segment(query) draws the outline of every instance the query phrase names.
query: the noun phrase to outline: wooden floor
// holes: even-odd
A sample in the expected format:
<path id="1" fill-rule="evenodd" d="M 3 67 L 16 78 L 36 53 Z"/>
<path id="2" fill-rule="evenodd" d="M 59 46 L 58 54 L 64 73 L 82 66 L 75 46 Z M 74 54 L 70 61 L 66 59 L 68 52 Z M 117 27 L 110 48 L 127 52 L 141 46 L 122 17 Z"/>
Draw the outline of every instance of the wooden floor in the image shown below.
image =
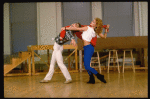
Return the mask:
<path id="1" fill-rule="evenodd" d="M 48 83 L 39 83 L 45 76 L 46 75 L 30 76 L 26 76 L 8 77 L 4 77 L 4 96 L 5 98 L 10 97 L 17 97 L 21 98 L 26 97 L 28 98 L 33 97 L 42 97 L 46 98 L 53 97 L 58 97 L 79 98 L 77 97 L 83 98 L 87 97 L 88 98 L 92 97 L 94 98 L 98 98 L 105 97 L 103 98 L 112 97 L 148 97 L 148 72 L 146 71 L 141 71 L 139 70 L 134 73 L 130 70 L 126 70 L 124 74 L 122 73 L 118 74 L 118 72 L 116 71 L 110 71 L 109 75 L 106 71 L 102 71 L 102 75 L 103 73 L 107 82 L 106 84 L 101 82 L 95 76 L 95 84 L 88 84 L 86 83 L 89 79 L 87 72 L 77 73 L 70 73 L 73 80 L 73 82 L 69 84 L 65 84 L 63 83 L 65 80 L 64 76 L 60 73 L 54 73 L 52 80 Z"/>

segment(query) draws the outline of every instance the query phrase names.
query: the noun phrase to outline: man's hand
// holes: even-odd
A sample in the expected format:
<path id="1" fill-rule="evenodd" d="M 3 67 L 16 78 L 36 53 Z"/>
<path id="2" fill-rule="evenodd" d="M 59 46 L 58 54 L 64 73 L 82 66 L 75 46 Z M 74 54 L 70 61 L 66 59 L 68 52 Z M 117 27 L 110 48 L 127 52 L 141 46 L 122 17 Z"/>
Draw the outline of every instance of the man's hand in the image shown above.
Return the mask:
<path id="1" fill-rule="evenodd" d="M 65 27 L 63 27 L 62 26 L 61 31 L 65 30 Z"/>
<path id="2" fill-rule="evenodd" d="M 61 40 L 64 38 L 60 37 L 60 41 Z"/>
<path id="3" fill-rule="evenodd" d="M 72 45 L 75 47 L 77 46 L 77 45 L 74 39 L 72 39 L 70 43 Z"/>

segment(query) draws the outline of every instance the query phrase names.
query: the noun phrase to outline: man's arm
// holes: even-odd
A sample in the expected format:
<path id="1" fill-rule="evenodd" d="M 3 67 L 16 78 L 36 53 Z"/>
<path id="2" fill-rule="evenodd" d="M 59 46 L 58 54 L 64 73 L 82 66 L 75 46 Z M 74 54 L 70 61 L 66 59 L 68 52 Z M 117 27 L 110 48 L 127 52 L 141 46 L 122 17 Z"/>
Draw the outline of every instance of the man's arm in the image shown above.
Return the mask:
<path id="1" fill-rule="evenodd" d="M 75 46 L 76 48 L 77 45 L 75 41 L 75 39 L 72 39 L 70 43 L 71 45 L 72 43 L 74 47 Z"/>
<path id="2" fill-rule="evenodd" d="M 61 40 L 65 37 L 66 33 L 66 30 L 62 30 L 60 34 L 60 40 Z M 65 27 L 71 27 L 69 26 L 71 25 L 67 26 Z"/>

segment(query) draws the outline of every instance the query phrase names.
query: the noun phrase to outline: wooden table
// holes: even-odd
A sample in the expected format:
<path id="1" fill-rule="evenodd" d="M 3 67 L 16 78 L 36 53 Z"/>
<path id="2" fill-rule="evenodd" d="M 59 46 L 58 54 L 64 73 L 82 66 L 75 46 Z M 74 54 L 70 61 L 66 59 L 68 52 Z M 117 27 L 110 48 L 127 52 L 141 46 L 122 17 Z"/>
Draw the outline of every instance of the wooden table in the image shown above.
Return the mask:
<path id="1" fill-rule="evenodd" d="M 39 58 L 42 60 L 40 57 L 41 56 L 39 56 L 33 51 L 36 50 L 47 50 L 48 62 L 47 64 L 45 61 L 45 64 L 49 67 L 50 62 L 49 59 L 50 59 L 49 56 L 49 50 L 53 50 L 53 45 L 31 45 L 33 46 L 28 46 L 27 48 L 30 53 L 31 51 L 32 57 L 32 75 L 42 74 L 46 74 L 44 73 L 35 73 L 35 65 L 34 58 L 34 54 Z M 74 49 L 74 52 L 70 54 L 67 58 L 69 58 L 75 51 L 75 70 L 69 71 L 72 72 L 78 72 L 78 67 L 77 52 L 77 47 L 75 47 L 72 45 L 63 45 L 63 49 Z"/>
<path id="2" fill-rule="evenodd" d="M 144 49 L 144 55 L 143 59 L 140 59 L 141 61 L 144 60 L 144 67 L 139 67 L 134 69 L 148 69 L 147 54 L 148 56 L 147 48 L 148 50 L 148 36 L 131 36 L 129 37 L 107 37 L 106 39 L 98 38 L 97 39 L 97 43 L 95 47 L 95 50 L 110 49 L 130 49 L 134 48 L 139 49 Z M 78 44 L 79 56 L 80 72 L 82 72 L 82 55 L 83 45 L 83 41 L 80 39 L 77 40 Z"/>

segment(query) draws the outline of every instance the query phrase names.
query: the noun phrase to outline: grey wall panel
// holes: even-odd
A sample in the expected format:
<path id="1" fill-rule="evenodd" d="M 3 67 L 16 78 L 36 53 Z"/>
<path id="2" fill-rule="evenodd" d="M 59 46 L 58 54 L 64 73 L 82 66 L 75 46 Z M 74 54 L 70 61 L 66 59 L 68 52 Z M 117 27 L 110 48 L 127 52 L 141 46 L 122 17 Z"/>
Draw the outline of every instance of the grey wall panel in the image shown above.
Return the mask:
<path id="1" fill-rule="evenodd" d="M 62 11 L 63 15 L 63 26 L 69 25 L 73 23 L 78 22 L 84 25 L 86 25 L 90 24 L 90 23 L 92 20 L 91 3 L 89 2 L 63 2 L 62 6 L 63 12 Z"/>
<path id="2" fill-rule="evenodd" d="M 10 6 L 10 12 L 11 28 L 11 41 L 12 49 L 12 53 L 15 53 L 21 51 L 27 51 L 27 46 L 30 45 L 36 45 L 37 43 L 37 29 L 36 31 L 37 26 L 36 17 L 37 19 L 36 12 L 37 14 L 36 7 L 36 3 L 11 3 Z"/>
<path id="3" fill-rule="evenodd" d="M 132 6 L 132 2 L 104 2 L 102 3 L 103 11 L 103 24 L 110 24 L 110 34 L 109 32 L 108 37 L 119 37 L 124 36 L 122 37 L 127 36 L 134 36 L 133 31 L 133 15 Z"/>

